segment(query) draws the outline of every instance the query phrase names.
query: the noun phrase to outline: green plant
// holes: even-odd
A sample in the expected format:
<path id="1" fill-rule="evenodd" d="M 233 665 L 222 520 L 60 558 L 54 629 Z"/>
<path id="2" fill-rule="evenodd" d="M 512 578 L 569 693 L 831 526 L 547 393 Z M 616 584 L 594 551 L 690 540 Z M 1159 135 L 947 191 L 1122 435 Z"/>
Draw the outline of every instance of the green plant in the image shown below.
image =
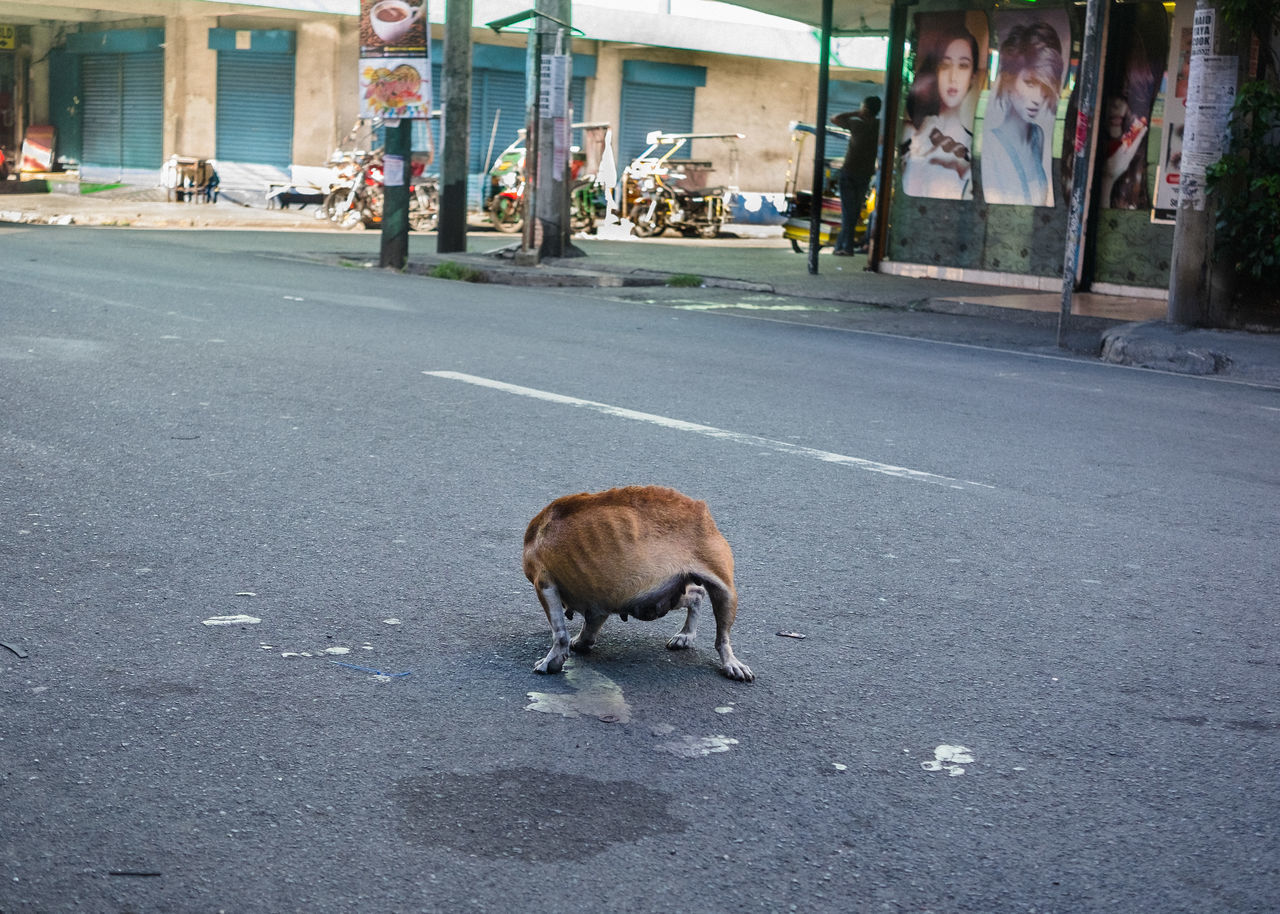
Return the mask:
<path id="1" fill-rule="evenodd" d="M 479 270 L 451 261 L 445 261 L 432 268 L 428 275 L 433 278 L 452 280 L 476 283 L 485 281 L 485 275 Z"/>
<path id="2" fill-rule="evenodd" d="M 125 186 L 121 183 L 82 183 L 78 186 L 81 194 L 82 195 L 95 193 L 100 191 L 111 190 Z"/>
<path id="3" fill-rule="evenodd" d="M 667 278 L 666 283 L 668 287 L 686 288 L 693 287 L 701 287 L 703 284 L 703 279 L 699 276 L 691 274 L 674 274 Z"/>
<path id="4" fill-rule="evenodd" d="M 1230 151 L 1207 170 L 1209 191 L 1218 196 L 1217 240 L 1225 255 L 1234 259 L 1237 273 L 1259 280 L 1280 266 L 1280 144 L 1273 138 L 1280 125 L 1280 88 L 1263 81 L 1252 81 L 1241 86 L 1232 109 Z"/>

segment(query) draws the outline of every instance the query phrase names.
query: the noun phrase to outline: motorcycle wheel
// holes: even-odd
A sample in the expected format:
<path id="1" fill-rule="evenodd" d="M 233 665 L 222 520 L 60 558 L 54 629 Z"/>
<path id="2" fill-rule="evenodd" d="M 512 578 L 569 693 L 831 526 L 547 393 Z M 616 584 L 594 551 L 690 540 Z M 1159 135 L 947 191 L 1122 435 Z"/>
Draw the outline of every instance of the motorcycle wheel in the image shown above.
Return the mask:
<path id="1" fill-rule="evenodd" d="M 344 192 L 341 190 L 332 190 L 325 195 L 325 197 L 315 213 L 316 218 L 322 220 L 332 220 L 335 213 L 339 195 Z"/>
<path id="2" fill-rule="evenodd" d="M 638 237 L 644 238 L 653 237 L 662 234 L 666 228 L 665 220 L 660 216 L 655 214 L 655 218 L 651 221 L 643 217 L 635 221 L 632 228 L 632 233 Z"/>
<path id="3" fill-rule="evenodd" d="M 498 196 L 493 199 L 489 208 L 492 223 L 499 232 L 510 234 L 519 232 L 523 227 L 518 204 L 507 197 Z"/>
<path id="4" fill-rule="evenodd" d="M 332 208 L 332 221 L 340 227 L 346 229 L 353 229 L 362 222 L 362 207 L 358 199 L 354 200 L 350 199 L 357 191 L 348 188 L 337 191 Z"/>

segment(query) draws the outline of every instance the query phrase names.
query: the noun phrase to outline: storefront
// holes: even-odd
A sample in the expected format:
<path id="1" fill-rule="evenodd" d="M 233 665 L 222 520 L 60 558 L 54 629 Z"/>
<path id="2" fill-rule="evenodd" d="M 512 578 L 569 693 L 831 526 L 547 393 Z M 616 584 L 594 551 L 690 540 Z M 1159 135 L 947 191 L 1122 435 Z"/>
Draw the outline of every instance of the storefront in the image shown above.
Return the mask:
<path id="1" fill-rule="evenodd" d="M 887 242 L 881 269 L 886 272 L 963 277 L 1045 289 L 1060 289 L 1073 173 L 1084 6 L 1069 2 L 1005 3 L 920 0 L 908 16 L 908 55 L 898 120 L 892 125 L 895 153 Z M 1095 159 L 1080 276 L 1093 289 L 1162 292 L 1168 285 L 1173 236 L 1173 200 L 1176 193 L 1191 7 L 1142 0 L 1112 3 L 1100 73 Z"/>

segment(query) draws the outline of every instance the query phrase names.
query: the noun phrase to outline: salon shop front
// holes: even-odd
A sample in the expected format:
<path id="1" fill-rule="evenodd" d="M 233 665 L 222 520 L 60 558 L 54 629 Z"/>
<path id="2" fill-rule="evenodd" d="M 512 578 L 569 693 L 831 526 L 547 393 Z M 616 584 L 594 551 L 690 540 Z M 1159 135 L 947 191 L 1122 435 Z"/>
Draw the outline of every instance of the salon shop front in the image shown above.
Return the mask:
<path id="1" fill-rule="evenodd" d="M 882 272 L 945 276 L 1059 291 L 1073 182 L 1091 177 L 1079 276 L 1083 286 L 1105 292 L 1163 295 L 1169 284 L 1194 3 L 1112 2 L 1099 74 L 1092 176 L 1073 174 L 1085 5 L 1067 2 L 1003 3 L 958 3 L 953 0 L 920 0 L 907 14 L 905 63 L 898 117 L 892 125 L 892 195 Z"/>

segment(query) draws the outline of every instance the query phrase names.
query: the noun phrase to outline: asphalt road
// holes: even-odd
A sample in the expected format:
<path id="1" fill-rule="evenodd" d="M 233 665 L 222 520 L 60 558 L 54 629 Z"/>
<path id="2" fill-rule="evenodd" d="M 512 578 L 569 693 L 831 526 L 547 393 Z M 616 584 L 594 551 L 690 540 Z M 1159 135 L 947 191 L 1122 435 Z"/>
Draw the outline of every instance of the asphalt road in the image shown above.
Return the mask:
<path id="1" fill-rule="evenodd" d="M 293 254 L 376 245 L 372 237 L 25 227 L 0 232 L 0 658 L 0 911 L 179 912 L 516 911 L 1265 912 L 1280 898 L 1280 681 L 1275 544 L 1279 394 L 1274 390 L 1132 370 L 1043 353 L 1000 350 L 578 294 L 479 286 L 321 263 Z M 757 681 L 736 684 L 718 674 L 709 626 L 693 653 L 663 649 L 680 620 L 609 622 L 595 651 L 555 678 L 531 673 L 551 638 L 519 562 L 523 526 L 552 497 L 627 483 L 666 483 L 706 500 L 735 550 L 741 604 L 733 642 Z"/>

